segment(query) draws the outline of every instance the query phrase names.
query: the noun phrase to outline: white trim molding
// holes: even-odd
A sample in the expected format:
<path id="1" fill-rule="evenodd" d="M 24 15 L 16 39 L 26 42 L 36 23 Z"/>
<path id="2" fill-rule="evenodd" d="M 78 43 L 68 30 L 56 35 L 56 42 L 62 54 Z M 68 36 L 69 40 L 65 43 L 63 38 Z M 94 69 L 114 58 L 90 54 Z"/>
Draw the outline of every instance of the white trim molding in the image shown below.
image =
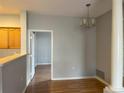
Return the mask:
<path id="1" fill-rule="evenodd" d="M 39 63 L 36 65 L 51 65 L 51 63 Z"/>
<path id="2" fill-rule="evenodd" d="M 114 89 L 110 86 L 108 86 L 104 88 L 104 93 L 124 93 L 124 88 L 116 89 Z M 116 90 L 116 91 L 115 92 L 115 90 Z"/>
<path id="3" fill-rule="evenodd" d="M 53 30 L 44 30 L 34 29 L 30 29 L 28 30 L 29 34 L 29 39 L 28 40 L 30 40 L 30 33 L 35 32 L 50 32 L 51 34 L 51 79 L 53 79 Z M 29 50 L 29 55 L 30 53 L 30 48 Z M 29 42 L 30 42 L 31 41 L 29 41 Z M 30 46 L 30 43 L 29 44 Z"/>
<path id="4" fill-rule="evenodd" d="M 31 81 L 31 79 L 28 79 L 27 82 L 26 86 L 28 86 Z"/>
<path id="5" fill-rule="evenodd" d="M 25 93 L 28 86 L 25 86 L 25 87 L 22 93 Z"/>
<path id="6" fill-rule="evenodd" d="M 109 86 L 109 83 L 104 80 L 101 78 L 97 76 L 95 76 L 96 79 L 108 86 Z"/>
<path id="7" fill-rule="evenodd" d="M 84 76 L 80 77 L 70 77 L 58 78 L 54 78 L 51 80 L 70 80 L 83 79 L 93 79 L 93 78 L 98 80 L 99 81 L 105 84 L 105 85 L 109 85 L 109 83 L 108 83 L 104 80 L 97 76 Z"/>
<path id="8" fill-rule="evenodd" d="M 88 79 L 95 78 L 95 76 L 84 76 L 80 77 L 68 77 L 58 78 L 54 78 L 51 80 L 70 80 L 83 79 Z"/>

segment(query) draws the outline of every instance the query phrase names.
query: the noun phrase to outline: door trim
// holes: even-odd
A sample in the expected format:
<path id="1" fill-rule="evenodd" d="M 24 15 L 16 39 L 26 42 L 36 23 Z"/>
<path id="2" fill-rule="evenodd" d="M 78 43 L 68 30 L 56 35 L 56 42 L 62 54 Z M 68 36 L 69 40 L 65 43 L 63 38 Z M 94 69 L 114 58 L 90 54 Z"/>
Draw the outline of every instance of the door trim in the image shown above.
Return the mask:
<path id="1" fill-rule="evenodd" d="M 30 37 L 31 38 L 30 34 L 33 32 L 50 32 L 51 34 L 51 80 L 53 80 L 53 30 L 45 30 L 33 29 L 29 29 L 28 32 L 29 33 L 28 36 L 29 36 L 28 41 L 29 42 L 28 45 L 29 46 L 30 46 Z M 29 56 L 30 54 L 30 47 L 29 48 L 28 50 Z"/>

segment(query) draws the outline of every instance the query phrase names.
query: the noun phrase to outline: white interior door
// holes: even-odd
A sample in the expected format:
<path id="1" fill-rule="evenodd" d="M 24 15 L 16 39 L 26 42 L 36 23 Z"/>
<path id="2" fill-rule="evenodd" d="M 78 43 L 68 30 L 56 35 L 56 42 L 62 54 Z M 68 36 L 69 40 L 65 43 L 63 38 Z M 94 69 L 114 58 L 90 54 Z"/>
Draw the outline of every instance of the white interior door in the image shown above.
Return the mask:
<path id="1" fill-rule="evenodd" d="M 35 59 L 34 61 L 35 52 L 34 54 L 35 48 L 35 43 L 34 45 L 35 41 L 35 33 L 31 32 L 30 37 L 30 56 L 31 68 L 30 66 L 31 70 L 31 77 L 32 79 L 35 73 L 35 61 L 34 63 Z"/>

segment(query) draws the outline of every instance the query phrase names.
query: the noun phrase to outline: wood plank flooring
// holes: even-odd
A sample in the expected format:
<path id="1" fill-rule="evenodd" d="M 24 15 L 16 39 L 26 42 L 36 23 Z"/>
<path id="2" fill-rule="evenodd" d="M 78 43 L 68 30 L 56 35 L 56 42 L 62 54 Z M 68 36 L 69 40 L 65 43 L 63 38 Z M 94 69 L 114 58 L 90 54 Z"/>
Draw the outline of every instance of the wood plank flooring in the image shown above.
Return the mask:
<path id="1" fill-rule="evenodd" d="M 35 74 L 34 78 L 29 85 L 25 93 L 103 93 L 103 89 L 105 86 L 104 84 L 95 79 L 85 79 L 75 80 L 71 80 L 55 81 L 51 81 L 50 78 L 51 74 L 50 76 L 50 65 L 48 66 L 37 66 L 36 70 L 36 74 Z"/>

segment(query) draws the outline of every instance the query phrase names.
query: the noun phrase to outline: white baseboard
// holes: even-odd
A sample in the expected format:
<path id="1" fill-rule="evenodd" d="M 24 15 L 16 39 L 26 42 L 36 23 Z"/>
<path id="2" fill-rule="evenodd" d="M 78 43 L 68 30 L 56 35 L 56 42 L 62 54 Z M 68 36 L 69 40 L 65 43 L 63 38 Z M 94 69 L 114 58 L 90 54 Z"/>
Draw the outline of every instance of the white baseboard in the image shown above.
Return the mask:
<path id="1" fill-rule="evenodd" d="M 31 81 L 31 79 L 28 79 L 25 87 L 22 93 L 26 93 L 25 92 L 28 86 Z"/>
<path id="2" fill-rule="evenodd" d="M 97 76 L 95 76 L 96 79 L 108 86 L 110 85 L 110 84 L 106 82 L 106 81 L 101 78 Z"/>
<path id="3" fill-rule="evenodd" d="M 31 80 L 32 79 L 28 79 L 26 85 L 27 86 L 28 86 Z"/>
<path id="4" fill-rule="evenodd" d="M 39 63 L 36 65 L 51 65 L 51 63 Z"/>
<path id="5" fill-rule="evenodd" d="M 104 92 L 102 93 L 124 93 L 124 88 L 113 88 L 110 86 L 108 86 L 104 88 Z"/>
<path id="6" fill-rule="evenodd" d="M 27 87 L 26 85 L 22 93 L 25 93 L 27 88 Z"/>
<path id="7" fill-rule="evenodd" d="M 86 79 L 95 78 L 95 76 L 84 76 L 80 77 L 70 77 L 58 78 L 54 78 L 51 80 L 71 80 L 82 79 Z"/>

